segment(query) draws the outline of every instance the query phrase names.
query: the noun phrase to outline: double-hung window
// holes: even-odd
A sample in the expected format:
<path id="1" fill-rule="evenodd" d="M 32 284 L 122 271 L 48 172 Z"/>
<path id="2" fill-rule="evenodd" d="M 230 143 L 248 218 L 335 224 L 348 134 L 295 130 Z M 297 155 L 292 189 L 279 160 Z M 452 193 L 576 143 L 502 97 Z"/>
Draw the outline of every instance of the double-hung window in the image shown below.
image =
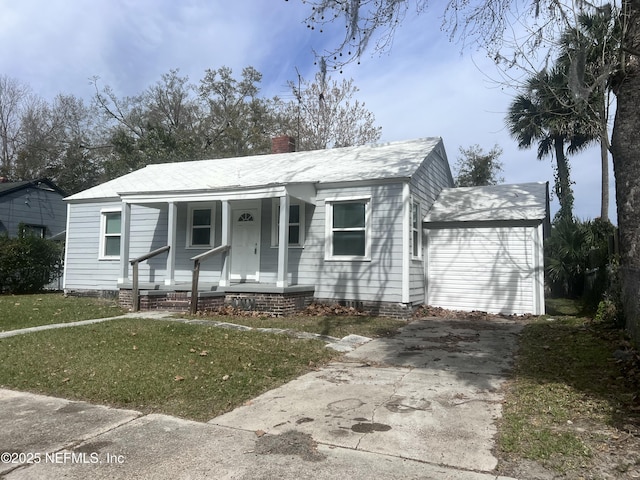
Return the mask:
<path id="1" fill-rule="evenodd" d="M 115 211 L 101 211 L 101 225 L 100 252 L 99 257 L 102 259 L 120 259 L 121 221 L 122 214 L 120 210 Z"/>
<path id="2" fill-rule="evenodd" d="M 289 206 L 289 219 L 288 234 L 289 246 L 304 246 L 304 236 L 305 214 L 304 204 L 292 201 Z M 274 247 L 279 244 L 279 233 L 280 211 L 280 206 L 279 199 L 274 199 L 273 202 L 272 229 L 271 242 Z"/>
<path id="3" fill-rule="evenodd" d="M 371 240 L 371 226 L 370 218 L 371 202 L 370 198 L 359 198 L 357 199 L 344 199 L 326 200 L 327 220 L 326 226 L 327 230 L 326 258 L 340 260 L 370 260 Z"/>
<path id="4" fill-rule="evenodd" d="M 214 209 L 212 205 L 190 205 L 188 215 L 189 223 L 187 233 L 187 245 L 191 248 L 207 248 L 213 246 L 214 238 Z"/>
<path id="5" fill-rule="evenodd" d="M 421 232 L 420 203 L 414 201 L 412 204 L 411 220 L 412 246 L 412 257 L 417 259 L 421 257 L 422 243 Z"/>

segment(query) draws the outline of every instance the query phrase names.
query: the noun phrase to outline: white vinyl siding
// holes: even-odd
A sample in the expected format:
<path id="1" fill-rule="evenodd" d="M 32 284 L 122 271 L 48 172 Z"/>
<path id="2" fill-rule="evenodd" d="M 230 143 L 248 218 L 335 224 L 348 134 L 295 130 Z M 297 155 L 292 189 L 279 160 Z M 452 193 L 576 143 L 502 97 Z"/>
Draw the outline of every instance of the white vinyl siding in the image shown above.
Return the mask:
<path id="1" fill-rule="evenodd" d="M 536 299 L 542 273 L 541 250 L 537 245 L 537 227 L 515 226 L 488 226 L 478 227 L 430 229 L 427 235 L 428 261 L 428 304 L 454 310 L 477 310 L 495 313 L 519 314 L 530 313 L 539 314 L 541 308 Z"/>
<path id="2" fill-rule="evenodd" d="M 424 234 L 422 228 L 423 215 L 430 209 L 441 190 L 454 185 L 444 148 L 440 144 L 418 169 L 411 179 L 410 184 L 411 195 L 414 202 L 419 202 L 422 213 L 420 219 L 421 241 L 424 241 Z M 425 303 L 425 290 L 426 286 L 425 271 L 425 256 L 418 258 L 411 255 L 412 261 L 409 262 L 409 282 L 410 300 L 413 305 Z"/>

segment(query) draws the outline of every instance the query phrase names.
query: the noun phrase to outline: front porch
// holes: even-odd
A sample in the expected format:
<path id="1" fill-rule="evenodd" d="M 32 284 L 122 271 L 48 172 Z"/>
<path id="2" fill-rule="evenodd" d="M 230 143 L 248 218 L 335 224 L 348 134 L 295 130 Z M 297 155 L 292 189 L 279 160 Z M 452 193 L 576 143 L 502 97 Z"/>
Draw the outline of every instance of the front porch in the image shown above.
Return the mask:
<path id="1" fill-rule="evenodd" d="M 311 285 L 291 285 L 282 287 L 275 284 L 255 283 L 238 283 L 223 287 L 216 284 L 202 284 L 198 286 L 197 311 L 214 311 L 226 306 L 248 311 L 253 311 L 270 316 L 287 316 L 303 310 L 313 302 L 315 287 Z M 139 286 L 138 295 L 138 307 L 140 311 L 159 310 L 164 310 L 187 313 L 192 309 L 192 285 L 184 283 L 169 286 L 159 283 L 150 284 L 146 283 Z M 134 309 L 134 289 L 132 283 L 126 282 L 118 285 L 119 290 L 118 299 L 120 305 L 125 308 Z"/>

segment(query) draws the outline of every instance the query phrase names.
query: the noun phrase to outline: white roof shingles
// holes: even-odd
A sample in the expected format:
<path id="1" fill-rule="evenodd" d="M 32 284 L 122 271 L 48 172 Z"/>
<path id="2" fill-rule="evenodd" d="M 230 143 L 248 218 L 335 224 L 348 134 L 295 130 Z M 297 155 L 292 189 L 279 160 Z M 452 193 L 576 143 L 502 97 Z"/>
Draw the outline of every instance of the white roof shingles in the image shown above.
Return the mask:
<path id="1" fill-rule="evenodd" d="M 410 178 L 422 163 L 441 142 L 440 138 L 433 137 L 402 142 L 299 152 L 149 165 L 141 169 L 68 197 L 67 201 L 109 198 L 115 198 L 122 194 L 146 193 L 153 194 L 260 187 L 298 183 L 327 183 L 394 178 Z"/>
<path id="2" fill-rule="evenodd" d="M 543 220 L 547 218 L 547 183 L 538 183 L 508 184 L 494 186 L 447 188 L 442 190 L 435 202 L 424 219 L 425 223 L 448 222 L 492 221 L 517 220 Z"/>

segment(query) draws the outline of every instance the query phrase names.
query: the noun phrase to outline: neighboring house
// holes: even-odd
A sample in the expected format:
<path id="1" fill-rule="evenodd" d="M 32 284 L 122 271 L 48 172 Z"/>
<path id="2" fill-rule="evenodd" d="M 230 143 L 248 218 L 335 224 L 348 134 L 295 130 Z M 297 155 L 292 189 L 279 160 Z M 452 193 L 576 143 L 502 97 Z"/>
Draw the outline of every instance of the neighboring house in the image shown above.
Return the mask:
<path id="1" fill-rule="evenodd" d="M 0 235 L 5 234 L 12 238 L 19 235 L 19 228 L 21 224 L 29 231 L 43 238 L 50 238 L 63 233 L 66 226 L 66 215 L 67 209 L 63 199 L 66 194 L 52 182 L 46 179 L 41 179 L 29 181 L 7 182 L 3 176 L 0 180 Z"/>
<path id="2" fill-rule="evenodd" d="M 502 185 L 482 187 L 448 188 L 442 191 L 424 219 L 427 248 L 427 294 L 426 303 L 451 309 L 523 314 L 527 313 L 544 314 L 544 260 L 543 241 L 549 231 L 548 183 L 527 183 L 515 185 Z"/>
<path id="3" fill-rule="evenodd" d="M 361 307 L 383 314 L 405 317 L 428 298 L 423 221 L 442 189 L 454 186 L 444 147 L 439 137 L 411 141 L 325 150 L 151 165 L 67 198 L 68 215 L 64 289 L 71 294 L 119 294 L 122 305 L 131 304 L 136 284 L 131 262 L 167 245 L 170 249 L 139 264 L 140 301 L 143 308 L 180 308 L 189 298 L 194 270 L 198 270 L 198 305 L 208 309 L 225 303 L 275 314 L 288 314 L 314 301 L 335 302 Z M 280 151 L 291 143 L 289 137 L 274 138 L 274 151 Z M 196 258 L 214 249 L 213 254 L 196 267 Z"/>

